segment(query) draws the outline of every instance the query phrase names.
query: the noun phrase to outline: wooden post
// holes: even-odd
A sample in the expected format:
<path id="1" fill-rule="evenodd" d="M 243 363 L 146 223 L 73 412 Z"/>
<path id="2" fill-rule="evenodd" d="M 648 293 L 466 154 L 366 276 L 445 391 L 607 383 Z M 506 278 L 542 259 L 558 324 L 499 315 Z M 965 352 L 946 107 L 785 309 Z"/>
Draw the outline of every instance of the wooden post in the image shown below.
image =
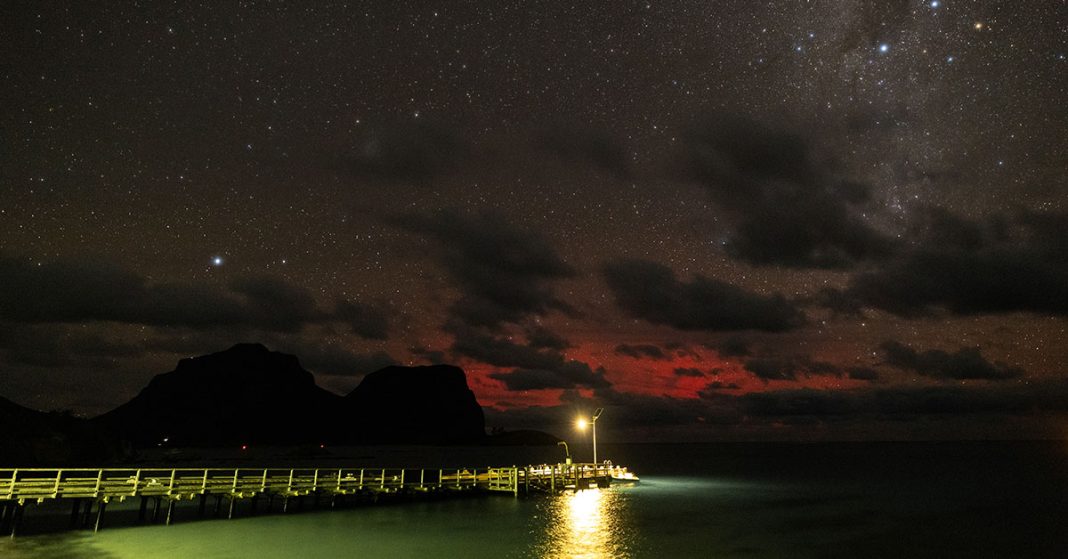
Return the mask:
<path id="1" fill-rule="evenodd" d="M 175 500 L 169 498 L 168 503 L 165 524 L 167 526 L 171 525 L 173 513 L 175 505 Z"/>
<path id="2" fill-rule="evenodd" d="M 153 508 L 151 522 L 154 523 L 158 522 L 159 517 L 159 513 L 161 502 L 161 497 L 155 497 L 153 501 Z"/>
<path id="3" fill-rule="evenodd" d="M 87 500 L 84 509 L 82 517 L 82 527 L 88 527 L 90 523 L 93 505 L 95 501 L 93 500 Z"/>
<path id="4" fill-rule="evenodd" d="M 221 511 L 221 502 L 224 496 L 220 495 L 215 496 L 216 500 L 214 510 L 214 517 L 218 517 Z"/>
<path id="5" fill-rule="evenodd" d="M 10 532 L 10 538 L 15 538 L 20 527 L 21 521 L 23 516 L 25 505 L 19 501 L 11 505 L 13 508 L 9 514 Z"/>
<path id="6" fill-rule="evenodd" d="M 138 517 L 138 522 L 144 522 L 146 517 L 148 497 L 142 496 L 140 498 L 140 503 Z"/>
<path id="7" fill-rule="evenodd" d="M 98 505 L 96 519 L 94 526 L 94 532 L 98 532 L 102 525 L 102 522 L 107 503 L 106 501 L 100 501 Z"/>
<path id="8" fill-rule="evenodd" d="M 232 519 L 233 517 L 235 505 L 236 498 L 236 494 L 231 494 L 229 498 L 230 499 L 229 506 L 228 515 L 228 519 Z"/>
<path id="9" fill-rule="evenodd" d="M 199 499 L 198 516 L 203 517 L 205 513 L 207 494 L 206 492 L 202 492 Z"/>
<path id="10" fill-rule="evenodd" d="M 54 484 L 52 498 L 59 498 L 59 492 L 61 485 L 62 473 L 62 469 L 57 470 L 55 482 Z M 99 489 L 99 477 L 98 475 L 97 492 Z M 102 469 L 101 472 L 102 475 Z"/>
<path id="11" fill-rule="evenodd" d="M 82 501 L 81 499 L 74 499 L 71 512 L 69 524 L 69 528 L 72 529 L 76 527 L 79 517 Z"/>

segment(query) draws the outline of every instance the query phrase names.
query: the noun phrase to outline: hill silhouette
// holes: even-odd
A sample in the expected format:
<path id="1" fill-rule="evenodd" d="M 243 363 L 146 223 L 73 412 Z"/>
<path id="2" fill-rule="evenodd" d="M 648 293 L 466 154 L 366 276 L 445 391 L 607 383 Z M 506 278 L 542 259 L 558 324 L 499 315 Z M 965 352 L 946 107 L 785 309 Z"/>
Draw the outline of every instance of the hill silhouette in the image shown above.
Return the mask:
<path id="1" fill-rule="evenodd" d="M 464 371 L 450 364 L 416 367 L 391 366 L 367 375 L 359 385 L 344 398 L 346 416 L 360 428 L 360 440 L 373 443 L 390 442 L 450 444 L 480 442 L 485 436 L 485 425 L 483 411 L 467 384 Z"/>
<path id="2" fill-rule="evenodd" d="M 54 465 L 59 466 L 78 465 L 104 460 L 120 452 L 118 441 L 107 437 L 84 420 L 63 412 L 42 412 L 29 409 L 0 396 L 0 426 L 4 426 L 0 434 L 0 456 L 5 466 L 18 466 L 29 467 L 41 465 Z"/>
<path id="3" fill-rule="evenodd" d="M 302 368 L 296 356 L 271 351 L 259 344 L 239 344 L 221 352 L 180 361 L 174 371 L 158 375 L 132 400 L 94 419 L 92 423 L 137 446 L 205 446 L 238 444 L 365 443 L 404 443 L 447 444 L 480 442 L 484 436 L 483 412 L 469 388 L 463 370 L 453 366 L 389 367 L 367 375 L 357 388 L 344 398 L 317 386 L 311 373 Z"/>
<path id="4" fill-rule="evenodd" d="M 238 344 L 225 351 L 180 361 L 174 371 L 158 375 L 133 399 L 92 421 L 138 446 L 164 444 L 176 446 L 237 444 L 287 444 L 332 439 L 334 426 L 339 418 L 341 397 L 316 386 L 312 374 L 302 368 L 295 356 L 271 351 L 260 344 Z"/>

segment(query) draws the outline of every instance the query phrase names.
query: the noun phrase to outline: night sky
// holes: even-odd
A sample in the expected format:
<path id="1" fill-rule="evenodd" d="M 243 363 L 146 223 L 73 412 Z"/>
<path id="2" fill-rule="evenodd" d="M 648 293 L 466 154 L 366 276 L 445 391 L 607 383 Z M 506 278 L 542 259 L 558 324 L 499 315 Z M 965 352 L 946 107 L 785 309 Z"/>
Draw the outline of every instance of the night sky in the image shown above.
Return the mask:
<path id="1" fill-rule="evenodd" d="M 1054 438 L 1068 437 L 1068 8 L 1063 1 L 908 0 L 819 2 L 734 0 L 711 2 L 6 2 L 0 12 L 0 395 L 26 406 L 95 415 L 124 402 L 179 359 L 254 341 L 296 355 L 322 386 L 343 394 L 383 365 L 448 362 L 463 366 L 491 427 L 563 430 L 574 415 L 603 405 L 602 435 L 606 440 Z"/>

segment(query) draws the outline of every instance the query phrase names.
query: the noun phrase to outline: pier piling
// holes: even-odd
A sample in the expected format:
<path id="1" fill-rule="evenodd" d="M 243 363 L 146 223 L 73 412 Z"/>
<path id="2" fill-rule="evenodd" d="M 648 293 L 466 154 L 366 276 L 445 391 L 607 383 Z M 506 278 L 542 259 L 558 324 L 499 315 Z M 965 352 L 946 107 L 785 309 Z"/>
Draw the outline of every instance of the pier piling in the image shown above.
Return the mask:
<path id="1" fill-rule="evenodd" d="M 21 503 L 13 503 L 9 508 L 11 509 L 8 515 L 8 522 L 10 529 L 10 537 L 15 538 L 19 530 L 24 512 L 25 504 Z"/>
<path id="2" fill-rule="evenodd" d="M 98 503 L 96 519 L 94 525 L 94 532 L 98 532 L 102 526 L 103 519 L 106 508 L 107 502 L 102 500 Z"/>

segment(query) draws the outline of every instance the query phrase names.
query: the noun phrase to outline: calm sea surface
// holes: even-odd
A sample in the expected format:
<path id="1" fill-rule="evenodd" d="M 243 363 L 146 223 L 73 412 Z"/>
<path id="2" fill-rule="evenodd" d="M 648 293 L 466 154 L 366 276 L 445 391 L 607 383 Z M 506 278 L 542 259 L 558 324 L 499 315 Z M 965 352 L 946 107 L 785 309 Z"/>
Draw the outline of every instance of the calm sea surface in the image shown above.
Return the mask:
<path id="1" fill-rule="evenodd" d="M 643 477 L 640 485 L 547 496 L 519 497 L 494 496 L 360 506 L 341 510 L 306 510 L 298 514 L 243 516 L 234 520 L 196 521 L 193 509 L 180 509 L 174 526 L 134 526 L 118 519 L 97 535 L 86 531 L 46 533 L 47 519 L 40 513 L 20 538 L 0 541 L 0 558 L 257 558 L 324 557 L 593 558 L 626 557 L 1068 557 L 1068 443 L 1052 443 L 971 443 L 603 445 L 601 455 L 631 466 Z M 518 464 L 555 459 L 554 449 L 489 450 Z M 435 459 L 453 460 L 448 449 Z"/>

